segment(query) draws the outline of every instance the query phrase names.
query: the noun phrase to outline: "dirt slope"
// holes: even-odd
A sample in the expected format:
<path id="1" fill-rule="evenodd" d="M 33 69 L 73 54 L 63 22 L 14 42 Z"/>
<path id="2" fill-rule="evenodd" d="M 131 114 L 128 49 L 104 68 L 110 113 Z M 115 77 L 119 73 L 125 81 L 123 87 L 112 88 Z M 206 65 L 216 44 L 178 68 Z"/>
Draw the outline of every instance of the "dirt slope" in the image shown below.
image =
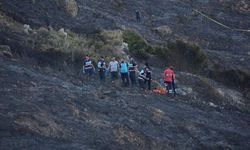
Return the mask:
<path id="1" fill-rule="evenodd" d="M 0 145 L 1 149 L 37 149 L 37 147 L 44 149 L 249 149 L 249 140 L 250 136 L 249 126 L 250 118 L 249 113 L 240 111 L 231 107 L 211 106 L 206 103 L 198 103 L 192 102 L 188 96 L 179 96 L 175 98 L 164 95 L 158 95 L 142 92 L 137 89 L 132 91 L 130 88 L 121 88 L 118 83 L 112 86 L 108 84 L 101 86 L 98 81 L 84 81 L 82 86 L 81 80 L 74 76 L 69 76 L 65 73 L 48 68 L 35 67 L 28 63 L 22 60 L 8 60 L 2 57 L 0 60 L 0 75 L 1 91 L 0 116 L 1 120 L 0 127 Z"/>

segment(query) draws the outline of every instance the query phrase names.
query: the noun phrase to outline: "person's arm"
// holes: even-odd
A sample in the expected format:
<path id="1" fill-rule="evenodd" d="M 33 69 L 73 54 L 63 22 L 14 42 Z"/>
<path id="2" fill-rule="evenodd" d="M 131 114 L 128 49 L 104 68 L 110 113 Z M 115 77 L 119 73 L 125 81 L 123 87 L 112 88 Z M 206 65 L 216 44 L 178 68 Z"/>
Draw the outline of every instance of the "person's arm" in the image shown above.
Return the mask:
<path id="1" fill-rule="evenodd" d="M 111 67 L 111 66 L 110 62 L 107 69 L 108 70 L 110 71 Z"/>
<path id="2" fill-rule="evenodd" d="M 173 76 L 172 77 L 174 81 L 175 79 L 175 73 L 173 71 Z"/>
<path id="3" fill-rule="evenodd" d="M 86 62 L 84 60 L 83 62 L 83 69 L 85 69 L 85 66 Z"/>
<path id="4" fill-rule="evenodd" d="M 119 72 L 119 62 L 117 62 L 117 72 Z"/>
<path id="5" fill-rule="evenodd" d="M 93 64 L 92 62 L 91 64 L 94 71 L 96 70 L 94 65 Z"/>

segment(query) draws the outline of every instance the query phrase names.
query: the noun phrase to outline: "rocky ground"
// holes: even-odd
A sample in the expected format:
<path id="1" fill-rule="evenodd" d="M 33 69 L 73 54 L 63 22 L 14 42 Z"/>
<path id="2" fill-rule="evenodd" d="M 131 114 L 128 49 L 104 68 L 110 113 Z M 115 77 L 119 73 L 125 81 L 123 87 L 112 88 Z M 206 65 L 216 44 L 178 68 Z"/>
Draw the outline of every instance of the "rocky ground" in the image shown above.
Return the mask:
<path id="1" fill-rule="evenodd" d="M 2 0 L 0 6 L 0 149 L 141 149 L 210 149 L 250 149 L 250 112 L 250 94 L 249 90 L 250 84 L 249 32 L 240 32 L 226 29 L 211 22 L 191 10 L 197 9 L 217 20 L 233 28 L 249 29 L 249 2 L 245 0 L 235 1 L 217 1 L 169 0 L 137 1 L 105 0 L 101 1 L 89 0 L 82 1 L 78 0 L 28 0 L 24 1 L 16 0 Z M 108 81 L 102 86 L 97 79 L 88 80 L 79 73 L 81 60 L 73 60 L 73 54 L 67 52 L 68 48 L 87 49 L 93 50 L 94 42 L 90 37 L 104 30 L 112 31 L 117 29 L 122 30 L 131 29 L 139 33 L 150 44 L 161 44 L 178 39 L 187 42 L 197 44 L 204 50 L 208 59 L 208 67 L 203 70 L 205 74 L 199 75 L 184 71 L 177 68 L 177 97 L 156 94 L 148 91 L 142 91 L 137 88 L 122 88 L 119 82 L 112 84 Z M 152 59 L 148 60 L 153 66 L 153 79 L 161 83 L 161 74 L 163 69 L 158 66 L 165 66 L 164 61 L 152 55 Z M 71 40 L 69 47 L 65 44 L 62 36 L 57 31 L 61 28 L 65 28 Z M 134 12 L 139 8 L 142 14 L 142 22 L 136 23 Z M 33 30 L 28 33 L 24 31 L 23 24 L 29 24 Z M 54 29 L 47 30 L 49 25 Z"/>
<path id="2" fill-rule="evenodd" d="M 79 76 L 71 75 L 66 72 L 55 70 L 49 67 L 44 68 L 33 65 L 27 60 L 0 58 L 0 75 L 1 91 L 0 116 L 1 120 L 0 131 L 0 145 L 1 149 L 36 149 L 39 147 L 43 149 L 249 149 L 249 142 L 250 135 L 249 124 L 250 120 L 249 112 L 243 109 L 236 108 L 235 106 L 226 102 L 221 104 L 218 98 L 213 101 L 209 98 L 216 98 L 211 93 L 205 94 L 209 89 L 200 87 L 198 91 L 192 88 L 192 84 L 179 80 L 180 87 L 178 96 L 174 97 L 141 91 L 136 88 L 122 88 L 118 82 L 113 85 L 109 83 L 102 85 L 96 80 L 81 80 Z M 179 79 L 183 73 L 178 73 Z"/>

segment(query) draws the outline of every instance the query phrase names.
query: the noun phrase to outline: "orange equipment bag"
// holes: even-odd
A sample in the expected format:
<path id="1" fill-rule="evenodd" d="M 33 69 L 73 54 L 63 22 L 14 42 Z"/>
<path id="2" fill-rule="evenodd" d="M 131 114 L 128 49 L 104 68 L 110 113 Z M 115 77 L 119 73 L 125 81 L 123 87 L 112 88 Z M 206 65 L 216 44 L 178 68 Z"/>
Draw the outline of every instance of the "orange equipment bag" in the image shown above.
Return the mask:
<path id="1" fill-rule="evenodd" d="M 159 94 L 167 94 L 167 92 L 165 88 L 160 87 L 156 87 L 153 91 L 154 93 Z"/>

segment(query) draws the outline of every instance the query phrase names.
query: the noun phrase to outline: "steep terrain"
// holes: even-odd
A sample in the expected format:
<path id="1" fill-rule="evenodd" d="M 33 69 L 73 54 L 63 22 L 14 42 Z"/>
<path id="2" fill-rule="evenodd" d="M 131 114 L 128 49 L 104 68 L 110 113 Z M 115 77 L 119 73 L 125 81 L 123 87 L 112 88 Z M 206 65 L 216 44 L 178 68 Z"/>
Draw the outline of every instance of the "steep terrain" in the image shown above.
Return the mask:
<path id="1" fill-rule="evenodd" d="M 205 50 L 210 50 L 207 54 L 210 60 L 209 73 L 210 77 L 225 83 L 229 82 L 223 78 L 232 76 L 234 81 L 232 85 L 242 89 L 249 89 L 250 83 L 249 75 L 250 65 L 249 51 L 250 47 L 249 43 L 250 5 L 248 1 L 244 0 L 236 1 L 232 0 L 226 1 L 210 1 L 178 0 L 174 1 L 170 0 L 163 1 L 159 0 L 148 1 L 144 0 L 140 1 L 129 0 L 125 1 L 105 0 L 103 1 L 83 0 L 28 0 L 24 1 L 14 0 L 11 1 L 5 0 L 0 3 L 3 12 L 15 20 L 24 24 L 30 24 L 32 28 L 46 27 L 49 26 L 56 29 L 63 28 L 68 29 L 76 33 L 86 34 L 94 34 L 104 29 L 126 29 L 130 28 L 140 33 L 149 43 L 153 44 L 164 43 L 170 41 L 180 40 L 197 44 Z M 10 35 L 10 41 L 6 41 L 6 33 L 0 33 L 2 36 L 1 43 L 5 45 L 13 45 L 14 49 L 16 44 L 23 46 L 20 42 L 13 44 L 13 40 L 20 38 L 18 35 Z M 224 60 L 225 55 L 237 56 L 237 62 L 232 65 L 228 65 L 228 61 Z M 135 17 L 135 10 L 139 9 L 142 15 L 142 22 L 137 23 Z M 197 10 L 222 24 L 220 25 L 208 19 L 193 10 Z M 213 61 L 214 55 L 219 56 L 219 61 Z M 249 30 L 247 32 L 232 30 L 233 29 L 242 29 Z M 232 28 L 223 27 L 223 25 Z"/>
<path id="2" fill-rule="evenodd" d="M 136 149 L 243 149 L 250 149 L 250 112 L 250 46 L 249 31 L 237 31 L 233 29 L 250 29 L 250 3 L 245 0 L 196 1 L 192 0 L 142 0 L 138 1 L 130 0 L 36 0 L 2 0 L 0 4 L 0 126 L 0 149 Z M 147 54 L 147 60 L 137 59 L 139 64 L 148 61 L 153 69 L 153 80 L 162 83 L 161 74 L 167 62 L 176 65 L 178 93 L 177 97 L 156 94 L 149 91 L 142 91 L 137 88 L 122 88 L 120 81 L 111 84 L 109 78 L 105 84 L 100 84 L 96 77 L 88 81 L 81 73 L 81 62 L 84 55 L 89 54 L 95 59 L 102 55 L 109 57 L 127 57 L 132 51 L 123 51 L 124 34 L 128 31 L 142 39 L 131 37 L 136 49 L 139 44 L 146 46 L 159 48 L 161 53 L 170 55 L 164 58 L 154 53 Z M 194 9 L 228 26 L 232 29 L 219 25 L 194 11 Z M 135 12 L 138 8 L 142 15 L 142 21 L 138 23 L 135 18 Z M 63 27 L 67 33 L 67 38 L 57 31 Z M 32 30 L 24 31 L 24 24 L 30 25 Z M 196 65 L 200 67 L 201 72 L 196 71 Z M 169 56 L 175 57 L 166 61 Z M 198 62 L 206 65 L 194 64 Z M 153 88 L 158 84 L 153 83 Z"/>
<path id="3" fill-rule="evenodd" d="M 129 88 L 122 88 L 119 83 L 113 85 L 105 84 L 101 87 L 98 81 L 81 81 L 79 77 L 70 75 L 65 72 L 58 71 L 51 68 L 42 68 L 32 65 L 30 60 L 26 62 L 21 60 L 11 60 L 0 58 L 0 72 L 1 92 L 0 115 L 1 119 L 0 128 L 0 145 L 1 149 L 37 149 L 37 147 L 44 149 L 249 149 L 249 140 L 250 134 L 249 127 L 250 117 L 248 112 L 240 111 L 226 102 L 218 102 L 218 98 L 212 103 L 212 98 L 216 98 L 212 94 L 208 92 L 209 88 L 192 89 L 196 91 L 185 90 L 183 83 L 188 82 L 179 81 L 182 91 L 186 94 L 181 94 L 175 98 L 151 93 L 146 93 L 137 89 L 133 90 Z M 205 87 L 201 82 L 199 87 Z M 200 94 L 207 93 L 207 95 Z"/>

